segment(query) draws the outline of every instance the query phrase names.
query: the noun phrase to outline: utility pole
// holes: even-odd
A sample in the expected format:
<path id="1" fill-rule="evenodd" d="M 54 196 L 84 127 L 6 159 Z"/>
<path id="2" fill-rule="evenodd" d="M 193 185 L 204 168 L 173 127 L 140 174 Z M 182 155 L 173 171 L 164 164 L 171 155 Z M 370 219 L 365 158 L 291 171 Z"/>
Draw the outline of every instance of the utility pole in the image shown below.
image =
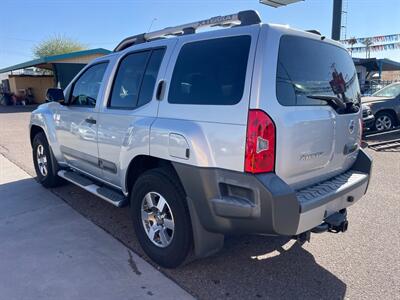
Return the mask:
<path id="1" fill-rule="evenodd" d="M 341 27 L 342 7 L 342 0 L 333 0 L 333 7 L 332 26 L 332 31 L 331 38 L 334 40 L 340 40 Z"/>

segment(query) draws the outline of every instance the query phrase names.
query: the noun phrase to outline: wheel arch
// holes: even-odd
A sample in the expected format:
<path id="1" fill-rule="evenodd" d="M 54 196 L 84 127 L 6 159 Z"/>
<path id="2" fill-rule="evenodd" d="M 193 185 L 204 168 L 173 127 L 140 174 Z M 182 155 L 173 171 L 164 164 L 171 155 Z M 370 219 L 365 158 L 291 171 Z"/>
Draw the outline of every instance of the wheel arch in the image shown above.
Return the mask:
<path id="1" fill-rule="evenodd" d="M 162 167 L 168 170 L 172 176 L 176 177 L 177 181 L 185 195 L 188 207 L 189 215 L 191 222 L 194 246 L 194 253 L 195 257 L 206 257 L 219 251 L 223 247 L 224 237 L 222 234 L 214 233 L 207 231 L 200 222 L 200 219 L 192 200 L 188 195 L 180 175 L 184 176 L 184 173 L 176 169 L 175 164 L 170 161 L 153 156 L 143 155 L 139 155 L 132 159 L 128 167 L 125 179 L 126 189 L 130 195 L 130 193 L 134 184 L 141 174 L 148 170 L 155 168 Z"/>
<path id="2" fill-rule="evenodd" d="M 379 110 L 375 113 L 375 118 L 376 118 L 380 115 L 386 113 L 392 116 L 394 120 L 397 123 L 395 124 L 396 126 L 399 122 L 399 120 L 396 113 L 394 109 L 388 108 L 384 108 Z"/>
<path id="3" fill-rule="evenodd" d="M 173 175 L 177 180 L 185 193 L 182 183 L 178 174 L 173 165 L 170 161 L 156 157 L 147 155 L 138 155 L 131 160 L 127 169 L 125 177 L 125 190 L 129 195 L 133 187 L 133 186 L 141 174 L 151 169 L 158 168 L 160 167 L 165 169 Z"/>
<path id="4" fill-rule="evenodd" d="M 33 140 L 36 135 L 41 132 L 45 134 L 47 139 L 47 136 L 44 129 L 41 127 L 37 125 L 32 125 L 30 129 L 30 142 L 32 147 L 33 143 Z"/>
<path id="5" fill-rule="evenodd" d="M 181 187 L 185 195 L 187 202 L 189 215 L 191 222 L 194 246 L 194 256 L 197 258 L 209 256 L 219 251 L 223 247 L 224 237 L 222 234 L 214 233 L 207 231 L 200 222 L 200 219 L 192 200 L 188 196 L 181 178 L 173 163 L 170 161 L 152 156 L 144 155 L 139 155 L 132 159 L 127 170 L 125 181 L 127 191 L 130 193 L 134 184 L 141 174 L 148 170 L 155 168 L 162 167 L 168 170 L 172 176 L 176 176 L 177 182 Z"/>

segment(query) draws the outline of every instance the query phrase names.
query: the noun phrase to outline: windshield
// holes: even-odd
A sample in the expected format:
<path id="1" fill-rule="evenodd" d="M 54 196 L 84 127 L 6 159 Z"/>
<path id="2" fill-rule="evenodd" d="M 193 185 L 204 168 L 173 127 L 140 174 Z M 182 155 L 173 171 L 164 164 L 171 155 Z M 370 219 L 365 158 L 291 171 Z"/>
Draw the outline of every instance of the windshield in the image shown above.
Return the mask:
<path id="1" fill-rule="evenodd" d="M 329 96 L 344 102 L 352 102 L 358 106 L 360 103 L 360 93 L 356 70 L 352 59 L 346 50 L 334 45 L 322 41 L 296 36 L 285 35 L 281 38 L 279 50 L 276 86 L 277 98 L 280 103 L 287 106 L 314 105 L 327 105 L 327 101 L 323 101 L 320 96 Z"/>
<path id="2" fill-rule="evenodd" d="M 374 93 L 372 96 L 381 97 L 389 97 L 394 98 L 400 95 L 400 84 L 391 84 L 393 85 L 389 85 Z"/>

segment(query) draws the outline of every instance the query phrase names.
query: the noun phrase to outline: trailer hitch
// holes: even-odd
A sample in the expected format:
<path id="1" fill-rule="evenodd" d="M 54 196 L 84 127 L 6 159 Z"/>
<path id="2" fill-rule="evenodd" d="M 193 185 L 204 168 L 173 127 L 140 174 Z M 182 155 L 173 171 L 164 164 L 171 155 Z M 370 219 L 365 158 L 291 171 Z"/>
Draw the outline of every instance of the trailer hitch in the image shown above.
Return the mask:
<path id="1" fill-rule="evenodd" d="M 329 232 L 333 233 L 346 232 L 348 228 L 347 213 L 346 209 L 343 209 L 331 215 L 325 219 L 323 223 L 317 226 L 310 230 L 294 236 L 292 238 L 297 240 L 300 244 L 304 244 L 306 242 L 310 242 L 311 237 L 311 233 L 318 233 Z"/>
<path id="2" fill-rule="evenodd" d="M 346 232 L 348 228 L 347 213 L 346 209 L 344 209 L 331 215 L 325 219 L 323 223 L 316 227 L 312 229 L 311 228 L 311 232 L 316 233 L 320 233 L 328 231 L 333 233 Z"/>

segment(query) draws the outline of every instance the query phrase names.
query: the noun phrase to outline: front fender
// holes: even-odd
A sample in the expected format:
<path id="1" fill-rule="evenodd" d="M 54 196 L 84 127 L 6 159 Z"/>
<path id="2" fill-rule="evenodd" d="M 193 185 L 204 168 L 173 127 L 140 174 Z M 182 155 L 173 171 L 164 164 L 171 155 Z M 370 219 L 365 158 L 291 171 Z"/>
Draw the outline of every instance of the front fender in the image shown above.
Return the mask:
<path id="1" fill-rule="evenodd" d="M 37 126 L 43 129 L 49 144 L 51 148 L 53 153 L 57 160 L 61 159 L 61 154 L 59 145 L 56 133 L 56 122 L 58 122 L 57 117 L 57 109 L 58 103 L 47 103 L 41 105 L 35 110 L 31 114 L 30 122 L 29 127 L 29 131 L 31 132 L 33 126 Z"/>
<path id="2" fill-rule="evenodd" d="M 372 103 L 369 105 L 371 110 L 375 117 L 379 112 L 386 110 L 387 111 L 392 111 L 399 119 L 400 115 L 400 101 L 397 103 L 395 103 L 396 99 L 393 100 L 383 101 L 382 102 Z"/>

